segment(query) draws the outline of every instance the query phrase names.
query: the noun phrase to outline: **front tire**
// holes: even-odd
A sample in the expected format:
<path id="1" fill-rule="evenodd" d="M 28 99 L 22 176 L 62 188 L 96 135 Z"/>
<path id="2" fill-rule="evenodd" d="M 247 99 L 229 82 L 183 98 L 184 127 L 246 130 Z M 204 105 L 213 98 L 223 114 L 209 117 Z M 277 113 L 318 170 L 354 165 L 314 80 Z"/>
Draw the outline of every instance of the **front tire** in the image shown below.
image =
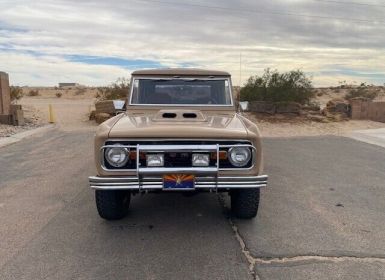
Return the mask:
<path id="1" fill-rule="evenodd" d="M 250 219 L 256 217 L 258 211 L 260 196 L 260 188 L 254 189 L 245 189 L 233 190 L 230 192 L 231 200 L 231 209 L 235 216 L 242 219 Z"/>
<path id="2" fill-rule="evenodd" d="M 101 218 L 108 220 L 116 220 L 124 218 L 127 214 L 129 207 L 131 195 L 129 191 L 123 190 L 96 190 L 95 192 L 96 206 L 99 214 Z"/>

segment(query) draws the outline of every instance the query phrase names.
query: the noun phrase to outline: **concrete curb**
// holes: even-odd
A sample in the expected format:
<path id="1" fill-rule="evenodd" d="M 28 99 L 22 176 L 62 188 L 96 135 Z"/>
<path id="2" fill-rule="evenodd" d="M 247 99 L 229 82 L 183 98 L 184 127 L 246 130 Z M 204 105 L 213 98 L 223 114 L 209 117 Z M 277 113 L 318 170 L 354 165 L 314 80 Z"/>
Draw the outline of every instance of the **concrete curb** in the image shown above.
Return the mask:
<path id="1" fill-rule="evenodd" d="M 43 126 L 33 129 L 32 129 L 17 133 L 8 137 L 0 137 L 0 148 L 17 142 L 21 141 L 21 140 L 31 136 L 38 133 L 42 133 L 48 130 L 56 127 L 56 125 L 51 124 Z"/>
<path id="2" fill-rule="evenodd" d="M 350 134 L 349 137 L 354 139 L 360 141 L 374 145 L 380 146 L 385 148 L 385 129 L 381 128 L 382 129 L 377 129 L 363 130 L 355 131 Z"/>

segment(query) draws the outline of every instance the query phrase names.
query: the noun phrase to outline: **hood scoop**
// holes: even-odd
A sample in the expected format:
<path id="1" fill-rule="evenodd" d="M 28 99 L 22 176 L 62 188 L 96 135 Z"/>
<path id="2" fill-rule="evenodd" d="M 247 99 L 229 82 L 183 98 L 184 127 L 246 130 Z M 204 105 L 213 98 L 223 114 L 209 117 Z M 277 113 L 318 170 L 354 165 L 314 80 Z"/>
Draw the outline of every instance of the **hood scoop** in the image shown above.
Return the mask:
<path id="1" fill-rule="evenodd" d="M 205 115 L 200 111 L 196 110 L 161 110 L 156 113 L 152 119 L 152 121 L 159 122 L 172 122 L 170 121 L 177 122 L 189 121 L 198 122 L 205 122 L 207 119 Z"/>

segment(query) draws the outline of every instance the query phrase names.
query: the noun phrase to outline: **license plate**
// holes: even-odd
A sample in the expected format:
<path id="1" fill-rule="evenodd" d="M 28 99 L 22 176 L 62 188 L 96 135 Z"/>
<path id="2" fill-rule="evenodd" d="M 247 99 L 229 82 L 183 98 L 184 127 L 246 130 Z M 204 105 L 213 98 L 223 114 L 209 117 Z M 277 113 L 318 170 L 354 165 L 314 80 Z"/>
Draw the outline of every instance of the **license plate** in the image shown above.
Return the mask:
<path id="1" fill-rule="evenodd" d="M 163 185 L 164 189 L 193 189 L 194 187 L 195 176 L 193 175 L 179 174 L 173 174 L 169 175 L 164 175 L 163 178 Z"/>

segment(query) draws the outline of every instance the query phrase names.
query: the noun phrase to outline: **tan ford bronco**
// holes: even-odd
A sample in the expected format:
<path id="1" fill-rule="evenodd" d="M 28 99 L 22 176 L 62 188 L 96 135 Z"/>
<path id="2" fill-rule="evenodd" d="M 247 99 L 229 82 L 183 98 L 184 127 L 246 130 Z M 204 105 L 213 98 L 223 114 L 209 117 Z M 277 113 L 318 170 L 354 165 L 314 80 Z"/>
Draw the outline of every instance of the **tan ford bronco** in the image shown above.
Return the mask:
<path id="1" fill-rule="evenodd" d="M 268 176 L 263 174 L 263 166 L 261 140 L 257 126 L 252 122 L 237 112 L 233 98 L 230 74 L 226 72 L 192 69 L 159 69 L 136 71 L 132 73 L 131 87 L 126 112 L 107 120 L 98 127 L 95 138 L 95 156 L 97 176 L 89 177 L 90 186 L 95 190 L 96 204 L 99 215 L 105 219 L 110 220 L 123 218 L 128 212 L 131 195 L 150 192 L 184 192 L 195 193 L 207 191 L 212 192 L 228 192 L 231 197 L 231 209 L 238 218 L 254 218 L 257 213 L 260 195 L 260 188 L 267 185 Z"/>

